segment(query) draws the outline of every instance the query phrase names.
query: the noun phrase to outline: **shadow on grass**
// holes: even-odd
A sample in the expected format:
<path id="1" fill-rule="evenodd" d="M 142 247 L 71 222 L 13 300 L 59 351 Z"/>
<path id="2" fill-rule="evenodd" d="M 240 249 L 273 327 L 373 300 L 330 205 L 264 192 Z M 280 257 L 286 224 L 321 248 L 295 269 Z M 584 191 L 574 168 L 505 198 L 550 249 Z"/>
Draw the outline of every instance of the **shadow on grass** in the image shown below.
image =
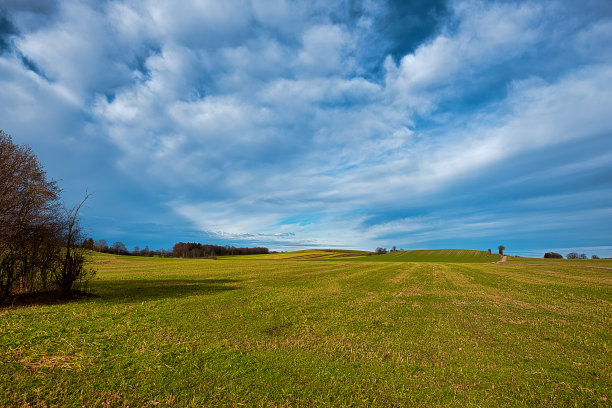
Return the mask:
<path id="1" fill-rule="evenodd" d="M 21 293 L 12 295 L 5 304 L 0 304 L 0 309 L 4 308 L 30 306 L 37 305 L 49 305 L 62 304 L 76 301 L 87 298 L 95 298 L 99 296 L 91 293 L 75 290 L 68 293 L 64 293 L 58 290 L 50 290 L 28 293 Z"/>
<path id="2" fill-rule="evenodd" d="M 175 298 L 199 295 L 206 295 L 239 289 L 239 286 L 233 286 L 227 285 L 238 282 L 238 280 L 228 279 L 204 279 L 202 280 L 133 280 L 111 281 L 97 281 L 91 283 L 91 290 L 97 297 L 113 303 L 132 302 L 138 302 L 168 298 Z"/>
<path id="3" fill-rule="evenodd" d="M 0 309 L 26 306 L 63 304 L 90 298 L 112 303 L 123 303 L 138 302 L 168 298 L 176 298 L 197 295 L 204 295 L 239 289 L 239 287 L 226 285 L 238 282 L 238 280 L 228 279 L 204 279 L 200 280 L 133 280 L 111 281 L 95 281 L 90 283 L 90 292 L 76 290 L 66 294 L 56 290 L 18 294 L 13 295 L 6 303 L 0 305 Z"/>

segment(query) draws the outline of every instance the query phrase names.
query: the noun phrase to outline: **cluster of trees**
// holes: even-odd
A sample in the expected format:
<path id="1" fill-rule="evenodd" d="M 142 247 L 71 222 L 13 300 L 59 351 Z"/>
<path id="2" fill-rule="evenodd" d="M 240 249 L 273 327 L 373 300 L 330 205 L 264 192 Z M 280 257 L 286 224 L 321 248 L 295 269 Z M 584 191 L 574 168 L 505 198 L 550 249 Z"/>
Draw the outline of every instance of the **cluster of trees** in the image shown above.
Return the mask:
<path id="1" fill-rule="evenodd" d="M 567 260 L 568 259 L 588 259 L 587 255 L 583 253 L 581 254 L 576 253 L 578 252 L 571 252 L 566 255 Z"/>
<path id="2" fill-rule="evenodd" d="M 576 253 L 578 252 L 571 252 L 566 255 L 567 260 L 568 259 L 588 259 L 587 255 L 583 253 L 581 254 Z M 544 258 L 550 258 L 561 259 L 564 257 L 560 254 L 555 252 L 548 252 L 544 254 Z M 597 255 L 593 255 L 592 254 L 591 259 L 599 259 L 601 258 Z"/>
<path id="3" fill-rule="evenodd" d="M 60 190 L 56 182 L 47 180 L 45 171 L 35 155 L 29 147 L 16 145 L 9 135 L 0 130 L 0 303 L 7 302 L 13 294 L 59 289 L 64 296 L 75 289 L 75 282 L 84 283 L 93 275 L 94 271 L 85 267 L 85 250 L 81 247 L 84 237 L 78 216 L 79 210 L 87 198 L 76 207 L 68 208 L 63 205 L 60 199 Z"/>
<path id="4" fill-rule="evenodd" d="M 119 255 L 145 256 L 172 257 L 172 251 L 164 249 L 154 250 L 150 250 L 148 245 L 141 250 L 139 246 L 135 246 L 133 250 L 129 251 L 123 242 L 118 241 L 109 246 L 106 240 L 99 240 L 95 241 L 91 238 L 84 241 L 83 246 L 86 249 L 103 253 L 107 253 Z"/>
<path id="5" fill-rule="evenodd" d="M 252 247 L 254 248 L 242 247 L 238 248 L 231 246 L 223 246 L 195 243 L 188 243 L 180 242 L 175 244 L 172 251 L 172 256 L 179 258 L 215 258 L 216 256 L 235 255 L 269 254 L 268 248 L 262 247 Z"/>
<path id="6" fill-rule="evenodd" d="M 396 249 L 398 248 L 394 245 L 391 249 L 387 250 L 387 248 L 380 247 L 376 248 L 375 252 L 378 256 L 379 255 L 385 254 L 389 252 L 404 251 L 404 249 Z"/>
<path id="7" fill-rule="evenodd" d="M 381 247 L 376 248 L 375 252 L 377 255 L 381 255 L 385 254 L 389 252 L 393 252 L 398 251 L 397 247 L 393 246 L 389 251 L 385 248 Z M 499 254 L 503 256 L 503 251 L 505 250 L 505 246 L 501 245 L 498 246 Z M 488 252 L 489 256 L 491 253 L 491 249 L 489 249 Z M 404 251 L 403 249 L 399 249 L 399 251 Z"/>
<path id="8" fill-rule="evenodd" d="M 579 254 L 576 252 L 571 252 L 566 255 L 567 260 L 568 259 L 588 259 L 588 257 L 587 255 L 583 253 Z M 600 259 L 599 256 L 596 255 L 592 255 L 591 259 Z"/>

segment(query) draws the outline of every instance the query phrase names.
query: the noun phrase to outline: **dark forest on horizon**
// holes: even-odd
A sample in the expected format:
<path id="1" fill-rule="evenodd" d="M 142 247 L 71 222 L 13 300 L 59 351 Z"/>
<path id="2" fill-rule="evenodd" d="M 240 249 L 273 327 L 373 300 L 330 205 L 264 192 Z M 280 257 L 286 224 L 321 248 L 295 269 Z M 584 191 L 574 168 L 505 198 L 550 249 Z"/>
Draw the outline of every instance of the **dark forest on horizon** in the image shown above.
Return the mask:
<path id="1" fill-rule="evenodd" d="M 150 250 L 148 245 L 141 249 L 136 245 L 132 251 L 129 251 L 124 243 L 120 242 L 115 242 L 109 246 L 105 240 L 94 241 L 91 237 L 83 242 L 83 248 L 103 253 L 107 253 L 119 255 L 150 256 L 172 257 L 179 258 L 214 258 L 218 256 L 267 254 L 271 253 L 267 247 L 238 247 L 227 245 L 223 246 L 219 245 L 204 244 L 193 242 L 180 242 L 175 244 L 171 250 L 167 249 Z"/>

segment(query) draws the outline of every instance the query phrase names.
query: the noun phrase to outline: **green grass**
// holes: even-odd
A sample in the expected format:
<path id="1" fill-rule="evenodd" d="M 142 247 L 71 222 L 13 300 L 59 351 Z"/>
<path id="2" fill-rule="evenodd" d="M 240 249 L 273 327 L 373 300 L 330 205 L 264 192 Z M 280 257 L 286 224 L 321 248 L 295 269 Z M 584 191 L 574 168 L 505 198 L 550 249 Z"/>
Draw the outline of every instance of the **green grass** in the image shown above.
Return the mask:
<path id="1" fill-rule="evenodd" d="M 98 274 L 90 290 L 100 296 L 64 304 L 0 308 L 0 406 L 344 406 L 609 406 L 612 395 L 611 320 L 612 276 L 612 261 L 578 263 L 516 258 L 504 264 L 428 262 L 355 262 L 348 259 L 299 260 L 266 258 L 218 260 L 189 260 L 95 255 Z"/>
<path id="2" fill-rule="evenodd" d="M 362 257 L 372 255 L 374 254 L 372 252 L 353 250 L 321 249 L 310 249 L 283 253 L 237 256 L 223 256 L 218 259 L 237 259 L 242 260 L 246 259 L 285 260 L 311 260 L 334 259 L 343 258 Z"/>
<path id="3" fill-rule="evenodd" d="M 445 250 L 425 250 L 395 251 L 382 255 L 378 255 L 366 258 L 356 258 L 355 260 L 371 262 L 373 261 L 380 262 L 424 262 L 447 263 L 474 263 L 495 262 L 500 260 L 501 256 L 497 254 L 488 255 L 486 251 L 465 250 L 457 249 L 449 249 Z"/>
<path id="4" fill-rule="evenodd" d="M 372 252 L 349 250 L 312 249 L 284 253 L 272 254 L 266 254 L 243 256 L 229 256 L 219 257 L 219 259 L 237 259 L 241 260 L 248 259 L 271 260 L 337 260 L 341 258 L 345 260 L 373 262 L 419 262 L 478 263 L 499 261 L 502 257 L 497 254 L 488 255 L 487 251 L 463 250 L 459 249 L 395 251 L 382 255 L 376 255 Z"/>

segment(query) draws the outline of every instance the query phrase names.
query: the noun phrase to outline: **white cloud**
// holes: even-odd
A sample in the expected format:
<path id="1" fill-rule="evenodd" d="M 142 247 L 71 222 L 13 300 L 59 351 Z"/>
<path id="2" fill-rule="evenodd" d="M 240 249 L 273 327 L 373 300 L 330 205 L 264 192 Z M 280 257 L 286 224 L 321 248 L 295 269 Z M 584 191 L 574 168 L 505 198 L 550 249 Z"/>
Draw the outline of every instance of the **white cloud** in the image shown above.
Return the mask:
<path id="1" fill-rule="evenodd" d="M 542 7 L 536 4 L 494 3 L 485 3 L 478 1 L 454 2 L 454 17 L 457 22 L 457 28 L 447 28 L 429 42 L 418 47 L 416 51 L 403 57 L 397 67 L 389 58 L 385 64 L 387 71 L 386 82 L 389 90 L 398 101 L 421 113 L 428 113 L 435 109 L 437 103 L 455 88 L 492 65 L 500 65 L 532 49 L 535 44 L 544 40 L 542 24 L 544 11 Z"/>
<path id="2" fill-rule="evenodd" d="M 323 25 L 309 28 L 304 34 L 302 40 L 303 44 L 298 56 L 299 60 L 307 74 L 323 75 L 347 73 L 351 73 L 354 63 L 349 56 L 353 46 L 349 34 L 345 32 L 341 26 L 335 25 Z"/>
<path id="3" fill-rule="evenodd" d="M 188 47 L 199 48 L 212 48 L 238 44 L 249 36 L 249 25 L 251 14 L 251 10 L 249 2 L 245 0 L 231 0 L 219 2 L 215 0 L 171 2 L 152 0 L 147 2 L 147 8 L 153 20 L 151 29 L 158 30 L 160 36 Z"/>
<path id="4" fill-rule="evenodd" d="M 111 41 L 98 41 L 106 36 L 107 32 L 104 23 L 104 15 L 83 4 L 75 2 L 63 4 L 60 11 L 60 21 L 56 24 L 45 27 L 40 30 L 26 34 L 16 40 L 16 45 L 26 57 L 34 61 L 42 71 L 51 81 L 56 82 L 67 88 L 81 100 L 85 100 L 91 91 L 98 91 L 119 86 L 126 83 L 131 77 L 131 73 L 127 66 L 122 63 L 122 51 Z M 115 61 L 111 66 L 106 62 L 110 60 Z"/>

